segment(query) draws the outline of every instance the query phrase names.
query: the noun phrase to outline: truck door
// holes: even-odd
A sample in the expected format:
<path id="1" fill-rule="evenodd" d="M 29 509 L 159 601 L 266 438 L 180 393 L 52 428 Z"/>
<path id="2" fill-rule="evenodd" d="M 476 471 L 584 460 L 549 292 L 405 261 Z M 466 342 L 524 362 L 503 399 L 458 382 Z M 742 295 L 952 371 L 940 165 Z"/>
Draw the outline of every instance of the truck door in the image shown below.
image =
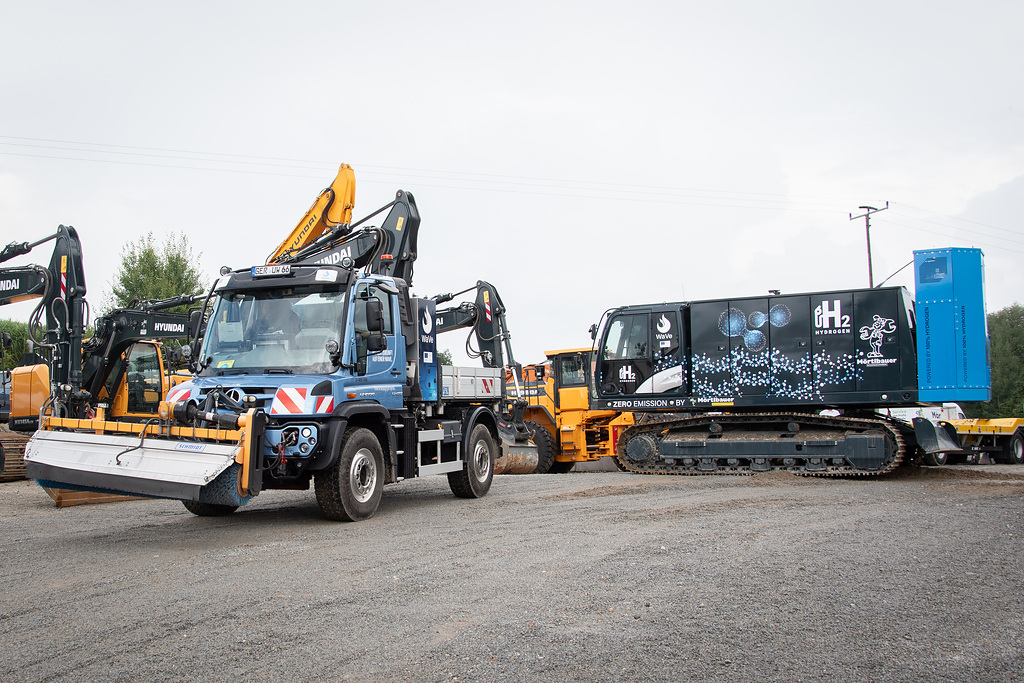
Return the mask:
<path id="1" fill-rule="evenodd" d="M 404 373 L 404 343 L 400 348 L 396 343 L 394 314 L 397 307 L 392 305 L 392 296 L 372 284 L 360 284 L 357 288 L 357 294 L 353 304 L 353 318 L 355 369 L 357 375 L 364 377 L 368 381 L 393 383 L 402 381 Z M 370 335 L 366 312 L 368 299 L 374 299 L 380 302 L 383 315 L 383 332 L 387 347 L 377 351 L 372 350 L 368 343 Z"/>

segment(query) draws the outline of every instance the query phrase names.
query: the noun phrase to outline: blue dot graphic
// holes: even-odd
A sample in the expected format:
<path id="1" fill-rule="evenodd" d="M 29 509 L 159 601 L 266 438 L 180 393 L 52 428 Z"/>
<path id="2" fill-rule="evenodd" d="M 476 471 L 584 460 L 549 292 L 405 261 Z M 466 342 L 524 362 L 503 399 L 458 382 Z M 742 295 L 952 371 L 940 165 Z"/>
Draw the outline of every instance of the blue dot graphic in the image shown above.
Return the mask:
<path id="1" fill-rule="evenodd" d="M 769 314 L 769 318 L 772 325 L 776 327 L 782 327 L 787 325 L 792 319 L 792 313 L 788 307 L 782 304 L 777 304 L 770 309 Z"/>

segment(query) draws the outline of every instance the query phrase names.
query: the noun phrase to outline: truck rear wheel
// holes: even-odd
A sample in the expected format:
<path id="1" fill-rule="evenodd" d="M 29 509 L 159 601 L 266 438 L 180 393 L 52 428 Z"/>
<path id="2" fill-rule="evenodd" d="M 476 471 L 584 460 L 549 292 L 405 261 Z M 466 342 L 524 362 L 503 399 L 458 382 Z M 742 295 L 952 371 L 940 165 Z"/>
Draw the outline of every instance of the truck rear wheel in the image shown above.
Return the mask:
<path id="1" fill-rule="evenodd" d="M 494 439 L 489 429 L 484 424 L 477 424 L 473 429 L 470 436 L 468 451 L 465 455 L 465 464 L 462 470 L 447 474 L 450 487 L 455 496 L 462 498 L 478 498 L 484 496 L 488 491 L 492 482 L 494 470 L 494 462 L 496 451 Z"/>
<path id="2" fill-rule="evenodd" d="M 554 438 L 548 430 L 540 424 L 534 421 L 525 421 L 524 423 L 526 428 L 537 447 L 538 463 L 534 473 L 541 474 L 548 473 L 555 461 L 555 442 Z"/>
<path id="3" fill-rule="evenodd" d="M 330 468 L 316 473 L 314 479 L 316 499 L 323 515 L 329 519 L 339 521 L 359 521 L 371 518 L 379 506 L 383 485 L 383 451 L 374 433 L 367 428 L 349 429 L 343 437 L 343 444 L 338 458 Z"/>
<path id="4" fill-rule="evenodd" d="M 1024 464 L 1024 436 L 1020 431 L 1016 431 L 1004 448 L 1001 460 L 1007 464 Z"/>

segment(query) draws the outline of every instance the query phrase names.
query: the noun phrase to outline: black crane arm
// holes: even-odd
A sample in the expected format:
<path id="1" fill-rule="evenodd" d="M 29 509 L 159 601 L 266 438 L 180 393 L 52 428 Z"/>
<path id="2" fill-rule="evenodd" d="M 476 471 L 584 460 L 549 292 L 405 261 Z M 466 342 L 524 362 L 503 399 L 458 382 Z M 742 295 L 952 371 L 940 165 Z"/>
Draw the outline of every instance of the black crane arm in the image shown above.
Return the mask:
<path id="1" fill-rule="evenodd" d="M 296 263 L 313 264 L 317 263 L 340 264 L 355 268 L 365 268 L 368 273 L 388 275 L 400 278 L 411 284 L 414 263 L 417 257 L 417 240 L 420 221 L 419 213 L 413 195 L 400 189 L 394 201 L 352 224 L 337 226 L 304 248 L 277 258 L 277 263 Z M 390 210 L 381 226 L 359 226 L 388 209 Z"/>
<path id="2" fill-rule="evenodd" d="M 464 302 L 456 306 L 436 310 L 437 334 L 463 328 L 472 327 L 472 332 L 467 343 L 467 353 L 472 357 L 480 357 L 485 367 L 498 368 L 516 365 L 513 353 L 505 315 L 506 309 L 495 287 L 491 284 L 481 280 L 475 286 L 456 293 L 439 294 L 431 298 L 439 305 L 452 300 L 461 295 L 476 290 L 475 302 Z M 475 338 L 476 348 L 472 348 L 470 341 Z"/>
<path id="3" fill-rule="evenodd" d="M 117 309 L 97 319 L 93 336 L 83 342 L 83 381 L 82 388 L 94 397 L 98 395 L 117 359 L 135 342 L 145 339 L 186 339 L 193 331 L 189 329 L 189 313 L 139 309 Z M 181 301 L 172 305 L 180 305 L 193 302 L 200 296 L 175 297 Z"/>
<path id="4" fill-rule="evenodd" d="M 50 282 L 49 272 L 45 268 L 35 265 L 16 267 L 0 268 L 0 305 L 4 305 L 44 297 Z"/>
<path id="5" fill-rule="evenodd" d="M 33 340 L 40 345 L 51 349 L 51 381 L 80 388 L 81 382 L 82 343 L 87 308 L 85 283 L 81 244 L 77 232 L 73 227 L 60 225 L 55 233 L 34 242 L 11 242 L 0 253 L 0 263 L 30 252 L 33 248 L 50 241 L 55 241 L 49 267 L 34 265 L 0 269 L 0 305 L 36 298 L 42 299 L 31 315 L 30 334 L 38 327 L 43 328 L 42 338 Z"/>

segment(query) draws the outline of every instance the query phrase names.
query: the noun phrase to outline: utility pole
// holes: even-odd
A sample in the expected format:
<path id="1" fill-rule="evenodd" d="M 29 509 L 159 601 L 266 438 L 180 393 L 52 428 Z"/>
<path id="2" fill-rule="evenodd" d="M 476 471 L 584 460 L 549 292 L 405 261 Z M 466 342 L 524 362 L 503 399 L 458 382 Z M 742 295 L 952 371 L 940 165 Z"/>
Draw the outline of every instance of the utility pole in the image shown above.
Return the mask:
<path id="1" fill-rule="evenodd" d="M 888 209 L 890 202 L 886 201 L 885 207 L 879 209 L 871 206 L 861 206 L 858 208 L 866 212 L 857 216 L 850 215 L 850 221 L 864 217 L 865 221 L 869 278 L 869 287 L 873 289 L 873 277 L 871 251 L 870 238 L 870 218 L 871 214 Z"/>

